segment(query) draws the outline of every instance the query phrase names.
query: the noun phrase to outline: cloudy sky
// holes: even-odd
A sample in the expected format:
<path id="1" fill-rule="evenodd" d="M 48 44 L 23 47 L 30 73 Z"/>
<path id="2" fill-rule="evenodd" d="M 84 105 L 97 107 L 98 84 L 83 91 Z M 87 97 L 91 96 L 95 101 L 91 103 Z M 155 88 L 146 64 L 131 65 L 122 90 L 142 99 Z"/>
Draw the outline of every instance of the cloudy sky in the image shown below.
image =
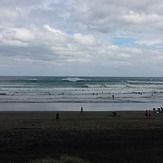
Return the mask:
<path id="1" fill-rule="evenodd" d="M 65 75 L 76 76 L 158 76 L 163 76 L 163 0 L 0 0 L 0 75 L 50 75 L 61 76 Z"/>

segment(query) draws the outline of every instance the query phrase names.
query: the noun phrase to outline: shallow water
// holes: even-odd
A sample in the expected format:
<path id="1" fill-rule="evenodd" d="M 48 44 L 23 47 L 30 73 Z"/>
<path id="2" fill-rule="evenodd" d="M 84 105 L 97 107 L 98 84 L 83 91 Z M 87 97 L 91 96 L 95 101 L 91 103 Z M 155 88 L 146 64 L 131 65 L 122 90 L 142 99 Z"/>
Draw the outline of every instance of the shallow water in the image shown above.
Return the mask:
<path id="1" fill-rule="evenodd" d="M 84 111 L 123 111 L 128 110 L 132 111 L 139 110 L 151 110 L 154 108 L 158 108 L 163 106 L 163 103 L 0 103 L 0 111 L 80 111 L 81 107 L 83 107 Z"/>

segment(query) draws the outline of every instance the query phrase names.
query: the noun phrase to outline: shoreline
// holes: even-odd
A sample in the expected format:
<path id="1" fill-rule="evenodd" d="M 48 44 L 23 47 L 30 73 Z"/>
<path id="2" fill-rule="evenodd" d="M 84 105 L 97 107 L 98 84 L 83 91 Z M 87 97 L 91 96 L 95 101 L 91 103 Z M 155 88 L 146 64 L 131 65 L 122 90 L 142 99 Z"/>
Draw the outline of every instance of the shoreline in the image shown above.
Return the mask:
<path id="1" fill-rule="evenodd" d="M 159 108 L 163 106 L 163 103 L 0 103 L 0 111 L 79 111 L 81 107 L 83 107 L 85 111 L 129 111 L 131 110 L 136 111 L 153 110 L 153 108 Z"/>

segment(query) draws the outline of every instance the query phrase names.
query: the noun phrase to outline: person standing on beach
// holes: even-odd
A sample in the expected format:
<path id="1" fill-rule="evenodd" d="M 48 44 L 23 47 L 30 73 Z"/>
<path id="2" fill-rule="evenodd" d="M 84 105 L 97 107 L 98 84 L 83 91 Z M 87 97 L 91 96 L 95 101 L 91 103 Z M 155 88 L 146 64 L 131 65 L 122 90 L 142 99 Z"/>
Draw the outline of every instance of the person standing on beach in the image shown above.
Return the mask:
<path id="1" fill-rule="evenodd" d="M 83 111 L 83 107 L 81 107 L 81 114 Z"/>
<path id="2" fill-rule="evenodd" d="M 59 113 L 57 111 L 56 116 L 56 120 L 59 120 Z"/>
<path id="3" fill-rule="evenodd" d="M 146 110 L 145 113 L 145 117 L 149 117 L 150 119 L 151 115 L 151 111 L 150 110 Z"/>
<path id="4" fill-rule="evenodd" d="M 148 117 L 148 111 L 146 109 L 145 113 L 145 117 Z"/>
<path id="5" fill-rule="evenodd" d="M 148 114 L 149 119 L 151 116 L 151 111 L 149 109 Z"/>

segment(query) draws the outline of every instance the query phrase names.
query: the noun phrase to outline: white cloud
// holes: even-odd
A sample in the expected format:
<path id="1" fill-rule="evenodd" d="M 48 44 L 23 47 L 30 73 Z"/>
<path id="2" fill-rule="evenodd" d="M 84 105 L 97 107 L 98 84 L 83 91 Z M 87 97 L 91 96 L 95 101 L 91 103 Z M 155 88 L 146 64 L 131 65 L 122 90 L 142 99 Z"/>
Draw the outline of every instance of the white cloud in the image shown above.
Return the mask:
<path id="1" fill-rule="evenodd" d="M 159 39 L 155 40 L 153 39 L 149 39 L 147 40 L 142 40 L 136 41 L 137 44 L 142 45 L 152 46 L 155 45 L 162 45 L 163 44 L 163 40 Z"/>
<path id="2" fill-rule="evenodd" d="M 66 34 L 60 30 L 58 30 L 49 26 L 50 25 L 44 25 L 45 29 L 46 29 L 51 32 L 55 34 L 55 35 L 62 36 L 60 35 L 65 36 L 66 36 Z"/>
<path id="3" fill-rule="evenodd" d="M 0 17 L 1 20 L 6 21 L 6 20 L 11 21 L 11 22 L 16 20 L 16 17 L 17 19 L 20 15 L 19 9 L 18 11 L 16 8 L 11 8 L 9 9 L 5 8 L 1 8 Z"/>
<path id="4" fill-rule="evenodd" d="M 11 38 L 20 40 L 21 41 L 29 41 L 34 40 L 34 36 L 31 31 L 28 30 L 23 28 L 14 28 L 12 29 L 10 30 L 12 31 L 9 31 Z"/>
<path id="5" fill-rule="evenodd" d="M 28 46 L 28 44 L 29 44 L 31 40 L 32 42 L 35 38 L 33 34 L 30 30 L 23 28 L 2 28 L 1 31 L 1 35 L 0 33 L 1 42 L 0 40 L 1 44 L 2 44 L 10 46 Z"/>
<path id="6" fill-rule="evenodd" d="M 161 17 L 155 13 L 148 14 L 142 13 L 140 14 L 133 11 L 130 11 L 129 13 L 123 16 L 122 15 L 122 19 L 128 23 L 140 24 L 149 23 L 154 23 L 161 20 Z"/>
<path id="7" fill-rule="evenodd" d="M 74 40 L 80 43 L 81 44 L 89 45 L 93 45 L 95 43 L 95 39 L 94 36 L 93 36 L 89 34 L 85 35 L 81 35 L 80 33 L 75 33 L 73 36 Z"/>

